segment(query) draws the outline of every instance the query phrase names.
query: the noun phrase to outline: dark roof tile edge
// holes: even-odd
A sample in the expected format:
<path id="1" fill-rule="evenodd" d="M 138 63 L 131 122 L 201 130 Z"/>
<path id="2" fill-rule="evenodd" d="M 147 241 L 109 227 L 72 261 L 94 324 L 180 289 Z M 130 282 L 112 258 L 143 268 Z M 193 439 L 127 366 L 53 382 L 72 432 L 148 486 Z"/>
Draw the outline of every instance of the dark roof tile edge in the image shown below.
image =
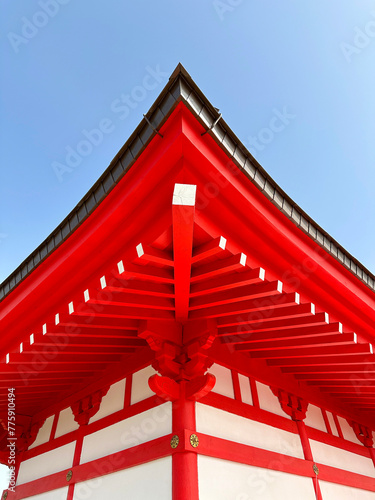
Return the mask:
<path id="1" fill-rule="evenodd" d="M 168 82 L 151 107 L 147 114 L 148 119 L 156 130 L 160 128 L 179 101 L 183 100 L 214 139 L 245 174 L 251 179 L 270 201 L 303 231 L 371 289 L 375 291 L 375 276 L 361 264 L 297 205 L 277 184 L 267 173 L 240 141 L 222 118 L 214 125 L 219 116 L 217 109 L 213 107 L 180 63 L 172 74 Z M 97 181 L 76 206 L 60 224 L 15 270 L 0 286 L 0 301 L 7 295 L 76 230 L 115 186 L 144 150 L 146 146 L 156 134 L 144 117 L 132 134 Z M 69 226 L 69 233 L 65 228 Z"/>

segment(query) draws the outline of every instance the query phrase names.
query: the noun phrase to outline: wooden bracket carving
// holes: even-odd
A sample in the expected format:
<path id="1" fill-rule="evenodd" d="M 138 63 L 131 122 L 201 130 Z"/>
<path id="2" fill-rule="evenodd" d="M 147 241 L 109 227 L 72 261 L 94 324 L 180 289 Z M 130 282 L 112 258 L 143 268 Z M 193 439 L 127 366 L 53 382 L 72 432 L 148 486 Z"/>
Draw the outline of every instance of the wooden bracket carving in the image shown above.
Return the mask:
<path id="1" fill-rule="evenodd" d="M 373 439 L 372 432 L 370 429 L 365 426 L 353 421 L 349 422 L 355 433 L 359 441 L 365 446 L 369 448 L 372 448 L 374 443 L 373 444 Z"/>
<path id="2" fill-rule="evenodd" d="M 99 390 L 92 394 L 85 397 L 81 400 L 75 403 L 71 407 L 75 421 L 80 425 L 87 425 L 92 417 L 99 411 L 101 402 L 103 397 L 108 393 L 109 387 L 108 388 Z"/>
<path id="3" fill-rule="evenodd" d="M 306 418 L 306 413 L 308 405 L 308 402 L 301 398 L 281 389 L 271 387 L 272 392 L 278 397 L 280 405 L 283 411 L 294 420 L 297 421 L 297 420 L 302 421 Z"/>

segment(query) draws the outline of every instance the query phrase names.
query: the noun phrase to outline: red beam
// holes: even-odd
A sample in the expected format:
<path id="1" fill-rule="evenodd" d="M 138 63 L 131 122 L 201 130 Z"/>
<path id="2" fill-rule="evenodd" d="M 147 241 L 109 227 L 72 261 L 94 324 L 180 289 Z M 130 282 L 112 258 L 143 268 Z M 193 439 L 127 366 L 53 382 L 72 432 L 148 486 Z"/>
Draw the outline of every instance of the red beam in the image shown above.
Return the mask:
<path id="1" fill-rule="evenodd" d="M 190 309 L 192 310 L 210 307 L 231 304 L 240 301 L 246 301 L 251 310 L 260 310 L 285 305 L 298 303 L 298 294 L 293 293 L 281 295 L 282 289 L 282 283 L 279 281 L 272 281 L 274 282 L 261 283 L 242 286 L 230 291 L 224 291 L 212 293 L 208 293 L 202 297 L 197 297 L 191 300 Z M 261 301 L 256 299 L 267 296 L 267 299 Z"/>
<path id="2" fill-rule="evenodd" d="M 195 208 L 196 186 L 192 185 L 176 184 L 174 189 L 172 207 L 173 229 L 173 246 L 174 268 L 175 300 L 175 317 L 178 322 L 185 323 L 188 317 L 191 269 L 193 245 L 193 235 Z"/>
<path id="3" fill-rule="evenodd" d="M 283 336 L 274 339 L 270 342 L 269 340 L 257 342 L 236 343 L 235 349 L 241 351 L 252 351 L 250 352 L 259 351 L 274 350 L 286 348 L 295 348 L 298 352 L 301 348 L 306 347 L 319 346 L 321 348 L 334 345 L 338 346 L 347 345 L 352 345 L 354 341 L 354 335 L 350 333 L 346 334 L 336 333 L 338 334 L 316 336 L 316 338 L 311 336 L 307 337 L 284 339 Z"/>
<path id="4" fill-rule="evenodd" d="M 208 279 L 215 278 L 222 275 L 241 270 L 246 264 L 246 255 L 242 253 L 240 254 L 234 255 L 225 259 L 217 260 L 213 262 L 199 266 L 193 268 L 191 274 L 191 283 L 196 283 L 203 280 Z"/>
<path id="5" fill-rule="evenodd" d="M 190 296 L 193 297 L 204 296 L 207 294 L 227 290 L 232 290 L 245 285 L 250 285 L 264 281 L 265 273 L 262 268 L 251 269 L 245 268 L 245 270 L 228 276 L 221 276 L 217 278 L 209 279 L 199 283 L 193 283 L 191 286 L 191 291 Z"/>
<path id="6" fill-rule="evenodd" d="M 213 239 L 208 242 L 197 247 L 193 249 L 192 264 L 196 264 L 196 263 L 205 259 L 216 255 L 220 253 L 225 250 L 226 244 L 226 239 L 221 236 L 220 237 Z"/>

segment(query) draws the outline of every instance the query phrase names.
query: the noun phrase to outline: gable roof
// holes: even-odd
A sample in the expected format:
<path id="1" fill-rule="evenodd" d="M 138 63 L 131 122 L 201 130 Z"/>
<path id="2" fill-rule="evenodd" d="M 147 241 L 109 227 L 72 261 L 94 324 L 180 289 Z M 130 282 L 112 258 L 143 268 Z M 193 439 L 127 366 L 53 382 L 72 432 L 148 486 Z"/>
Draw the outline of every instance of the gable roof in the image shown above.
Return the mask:
<path id="1" fill-rule="evenodd" d="M 133 133 L 111 162 L 103 174 L 77 205 L 61 223 L 20 265 L 0 286 L 0 301 L 8 294 L 49 255 L 78 228 L 83 221 L 96 209 L 141 154 L 179 102 L 183 101 L 228 156 L 252 181 L 257 187 L 273 204 L 314 241 L 370 288 L 375 291 L 375 276 L 346 250 L 299 207 L 278 185 L 244 146 L 226 123 L 217 109 L 208 100 L 182 65 L 178 64 L 165 87 Z"/>
<path id="2" fill-rule="evenodd" d="M 18 411 L 38 421 L 79 399 L 91 387 L 110 383 L 155 361 L 157 356 L 147 339 L 148 331 L 161 334 L 161 342 L 171 342 L 175 350 L 188 348 L 196 339 L 191 336 L 199 323 L 200 342 L 209 330 L 214 341 L 209 351 L 213 359 L 227 367 L 255 377 L 267 384 L 284 389 L 351 420 L 358 419 L 372 427 L 375 404 L 370 376 L 375 378 L 375 358 L 372 345 L 375 338 L 375 295 L 372 289 L 349 270 L 319 240 L 317 228 L 312 239 L 313 225 L 272 182 L 239 142 L 182 68 L 178 67 L 149 113 L 87 196 L 62 224 L 29 268 L 16 286 L 4 296 L 0 306 L 0 328 L 2 332 L 0 359 L 0 384 L 18 388 Z M 0 401 L 0 422 L 6 409 L 5 392 Z M 195 206 L 191 204 L 193 185 L 196 192 Z M 175 207 L 181 197 L 182 215 Z M 185 189 L 189 199 L 185 208 Z M 171 361 L 184 358 L 178 354 Z"/>

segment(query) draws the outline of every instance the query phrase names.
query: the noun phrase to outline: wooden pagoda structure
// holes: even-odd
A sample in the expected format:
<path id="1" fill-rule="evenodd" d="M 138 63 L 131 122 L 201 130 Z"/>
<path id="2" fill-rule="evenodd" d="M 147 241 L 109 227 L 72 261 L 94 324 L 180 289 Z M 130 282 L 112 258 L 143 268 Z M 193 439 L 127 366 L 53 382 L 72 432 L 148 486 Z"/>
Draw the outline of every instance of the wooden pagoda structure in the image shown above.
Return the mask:
<path id="1" fill-rule="evenodd" d="M 92 189 L 60 225 L 0 287 L 0 325 L 2 339 L 0 357 L 0 461 L 8 465 L 11 456 L 15 461 L 10 488 L 3 493 L 3 500 L 64 500 L 101 499 L 220 500 L 281 499 L 366 500 L 375 499 L 375 358 L 372 345 L 375 340 L 375 277 L 351 256 L 292 201 L 253 158 L 180 64 L 143 120 Z"/>

